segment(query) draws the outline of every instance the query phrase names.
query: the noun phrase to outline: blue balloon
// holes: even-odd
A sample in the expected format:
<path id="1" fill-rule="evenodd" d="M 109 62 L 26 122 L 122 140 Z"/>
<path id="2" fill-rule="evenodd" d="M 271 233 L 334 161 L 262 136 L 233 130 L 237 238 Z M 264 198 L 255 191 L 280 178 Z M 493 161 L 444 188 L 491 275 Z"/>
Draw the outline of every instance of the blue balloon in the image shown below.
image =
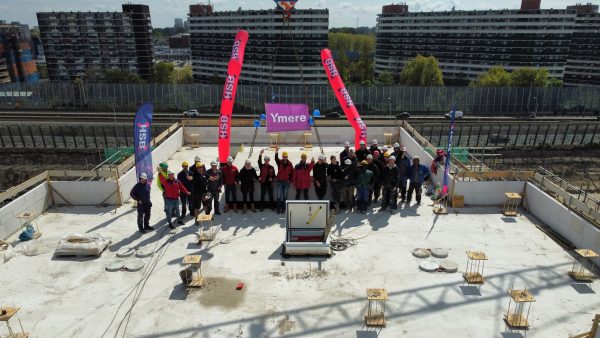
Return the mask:
<path id="1" fill-rule="evenodd" d="M 316 117 L 320 117 L 320 111 L 318 110 L 314 110 L 313 112 L 313 116 Z"/>
<path id="2" fill-rule="evenodd" d="M 255 128 L 259 128 L 261 124 L 259 120 L 255 120 L 254 122 L 254 126 Z"/>
<path id="3" fill-rule="evenodd" d="M 313 126 L 314 122 L 314 121 L 313 117 L 310 117 L 309 120 L 309 125 L 312 126 Z"/>
<path id="4" fill-rule="evenodd" d="M 260 116 L 260 120 L 265 120 L 266 118 L 266 114 L 261 114 Z"/>

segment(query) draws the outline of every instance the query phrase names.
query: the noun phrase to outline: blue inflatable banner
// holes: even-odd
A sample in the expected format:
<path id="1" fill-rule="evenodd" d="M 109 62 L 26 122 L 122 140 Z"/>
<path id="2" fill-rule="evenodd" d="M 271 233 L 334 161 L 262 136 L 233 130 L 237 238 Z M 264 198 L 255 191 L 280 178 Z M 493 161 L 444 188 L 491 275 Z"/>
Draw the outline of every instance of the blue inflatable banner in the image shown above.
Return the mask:
<path id="1" fill-rule="evenodd" d="M 153 176 L 152 152 L 151 141 L 152 140 L 151 133 L 151 128 L 153 109 L 153 104 L 147 103 L 140 107 L 135 115 L 134 130 L 134 148 L 136 172 L 138 178 L 144 172 L 148 178 L 148 182 L 152 182 Z"/>

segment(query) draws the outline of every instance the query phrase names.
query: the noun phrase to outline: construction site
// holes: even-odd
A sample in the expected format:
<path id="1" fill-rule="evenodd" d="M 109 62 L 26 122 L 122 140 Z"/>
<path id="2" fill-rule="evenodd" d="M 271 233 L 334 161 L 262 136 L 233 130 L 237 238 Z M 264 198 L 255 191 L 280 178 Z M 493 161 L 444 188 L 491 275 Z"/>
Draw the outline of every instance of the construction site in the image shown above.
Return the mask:
<path id="1" fill-rule="evenodd" d="M 241 337 L 418 337 L 422 336 L 501 337 L 596 337 L 600 304 L 594 287 L 599 260 L 590 253 L 600 251 L 598 207 L 536 171 L 494 169 L 470 155 L 467 161 L 452 161 L 451 197 L 444 213 L 426 196 L 421 205 L 401 205 L 396 214 L 380 211 L 376 204 L 366 215 L 346 212 L 327 216 L 323 242 L 337 249 L 324 256 L 285 256 L 282 250 L 290 217 L 269 211 L 245 214 L 233 213 L 204 220 L 199 228 L 190 218 L 174 232 L 167 228 L 159 204 L 154 208 L 150 222 L 157 230 L 145 236 L 135 231 L 135 213 L 128 193 L 136 179 L 132 156 L 116 166 L 93 170 L 49 170 L 1 194 L 15 199 L 0 209 L 0 236 L 7 244 L 0 272 L 4 278 L 3 309 L 13 334 L 24 332 L 32 336 Z M 215 158 L 214 127 L 204 126 L 202 121 L 187 120 L 170 126 L 154 139 L 153 159 L 155 166 L 164 161 L 176 169 L 183 160 Z M 275 143 L 289 152 L 291 161 L 297 163 L 301 151 L 322 154 L 314 136 L 292 131 L 282 137 L 259 133 L 252 148 L 248 145 L 255 128 L 233 126 L 231 147 L 236 147 L 235 164 L 241 167 L 249 157 L 254 165 L 260 148 L 273 157 Z M 411 157 L 417 155 L 427 163 L 432 160 L 432 144 L 408 123 L 399 120 L 395 126 L 370 126 L 369 135 L 384 144 L 402 143 Z M 63 255 L 56 250 L 67 234 L 96 235 L 100 248 L 91 255 Z M 350 127 L 320 125 L 318 130 L 323 154 L 338 154 L 352 132 Z M 16 237 L 24 221 L 32 222 L 41 236 L 20 246 Z M 187 286 L 178 273 L 189 264 L 203 281 L 201 288 Z M 152 188 L 152 200 L 160 200 L 160 191 Z M 438 183 L 444 178 L 441 172 L 431 180 Z M 517 195 L 515 202 L 507 202 L 512 193 Z M 444 325 L 430 325 L 443 318 Z"/>

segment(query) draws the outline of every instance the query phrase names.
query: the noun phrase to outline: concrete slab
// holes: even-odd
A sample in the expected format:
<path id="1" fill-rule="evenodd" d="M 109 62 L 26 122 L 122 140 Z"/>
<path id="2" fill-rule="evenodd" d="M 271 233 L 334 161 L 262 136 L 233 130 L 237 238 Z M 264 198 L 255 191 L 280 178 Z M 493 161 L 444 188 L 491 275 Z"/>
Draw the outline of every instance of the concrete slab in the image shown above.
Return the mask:
<path id="1" fill-rule="evenodd" d="M 198 230 L 189 219 L 176 235 L 170 235 L 166 228 L 159 190 L 153 189 L 152 224 L 158 228 L 156 232 L 144 235 L 137 233 L 136 213 L 129 203 L 113 214 L 111 208 L 81 207 L 53 208 L 38 221 L 46 236 L 60 236 L 67 232 L 101 232 L 112 237 L 113 243 L 99 259 L 69 258 L 53 259 L 51 254 L 29 257 L 19 256 L 0 266 L 2 280 L 1 303 L 21 307 L 20 317 L 24 327 L 34 337 L 95 337 L 116 335 L 130 337 L 486 337 L 514 336 L 506 331 L 502 316 L 508 305 L 507 289 L 528 287 L 536 299 L 530 316 L 533 326 L 527 337 L 564 337 L 589 330 L 591 320 L 600 307 L 599 289 L 595 282 L 583 290 L 565 274 L 571 269 L 572 257 L 536 228 L 526 214 L 506 223 L 498 207 L 456 209 L 445 216 L 433 215 L 428 197 L 421 206 L 402 206 L 396 214 L 380 213 L 377 206 L 366 215 L 340 213 L 332 234 L 356 240 L 356 244 L 328 259 L 310 258 L 282 259 L 278 253 L 284 237 L 284 219 L 275 213 L 225 214 L 214 221 L 221 228 L 214 241 L 197 246 L 195 234 Z M 449 249 L 449 259 L 459 263 L 459 274 L 428 273 L 418 270 L 419 260 L 410 253 L 416 247 Z M 156 254 L 143 260 L 148 268 L 137 272 L 106 272 L 105 266 L 116 259 L 116 251 L 125 246 L 154 247 Z M 390 296 L 386 307 L 387 327 L 375 330 L 363 326 L 367 288 L 386 288 Z M 484 250 L 488 257 L 484 272 L 487 281 L 481 288 L 465 286 L 460 272 L 465 270 L 465 250 Z M 201 254 L 206 285 L 199 290 L 186 291 L 178 275 L 183 255 Z M 183 147 L 168 163 L 176 169 L 183 159 L 191 160 L 197 152 L 204 160 L 216 157 L 216 148 L 190 149 Z M 239 282 L 245 283 L 241 291 L 235 289 Z"/>

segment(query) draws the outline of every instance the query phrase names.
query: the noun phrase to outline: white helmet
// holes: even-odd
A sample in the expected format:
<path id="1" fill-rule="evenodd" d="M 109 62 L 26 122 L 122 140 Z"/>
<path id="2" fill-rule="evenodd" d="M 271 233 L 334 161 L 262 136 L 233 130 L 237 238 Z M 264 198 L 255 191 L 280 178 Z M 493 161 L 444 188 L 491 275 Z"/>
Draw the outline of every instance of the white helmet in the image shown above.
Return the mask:
<path id="1" fill-rule="evenodd" d="M 233 162 L 233 158 L 230 156 L 227 157 L 227 162 Z"/>
<path id="2" fill-rule="evenodd" d="M 373 155 L 369 154 L 369 156 L 368 154 L 366 158 L 369 159 L 373 159 Z"/>
<path id="3" fill-rule="evenodd" d="M 353 162 L 349 159 L 346 159 L 344 162 L 344 164 L 349 165 L 353 164 L 351 163 Z"/>
<path id="4" fill-rule="evenodd" d="M 141 173 L 139 177 L 141 179 L 147 179 L 147 174 L 145 173 Z"/>
<path id="5" fill-rule="evenodd" d="M 345 142 L 344 145 L 345 147 L 349 147 L 350 145 L 350 143 L 349 142 Z"/>
<path id="6" fill-rule="evenodd" d="M 392 156 L 389 157 L 389 160 L 391 160 L 395 161 L 396 159 L 396 157 L 392 155 Z"/>
<path id="7" fill-rule="evenodd" d="M 377 145 L 378 143 L 378 142 L 375 138 L 372 142 L 373 145 Z"/>
<path id="8" fill-rule="evenodd" d="M 320 155 L 318 158 L 318 160 L 326 160 L 326 159 L 325 155 Z"/>
<path id="9" fill-rule="evenodd" d="M 394 143 L 393 147 L 396 148 L 400 147 L 400 144 L 396 142 L 397 143 Z"/>
<path id="10" fill-rule="evenodd" d="M 214 166 L 218 165 L 217 161 L 213 160 L 214 161 L 211 161 L 210 165 L 213 166 Z"/>
<path id="11" fill-rule="evenodd" d="M 195 156 L 194 161 L 197 162 L 201 162 L 201 158 L 199 156 Z"/>

